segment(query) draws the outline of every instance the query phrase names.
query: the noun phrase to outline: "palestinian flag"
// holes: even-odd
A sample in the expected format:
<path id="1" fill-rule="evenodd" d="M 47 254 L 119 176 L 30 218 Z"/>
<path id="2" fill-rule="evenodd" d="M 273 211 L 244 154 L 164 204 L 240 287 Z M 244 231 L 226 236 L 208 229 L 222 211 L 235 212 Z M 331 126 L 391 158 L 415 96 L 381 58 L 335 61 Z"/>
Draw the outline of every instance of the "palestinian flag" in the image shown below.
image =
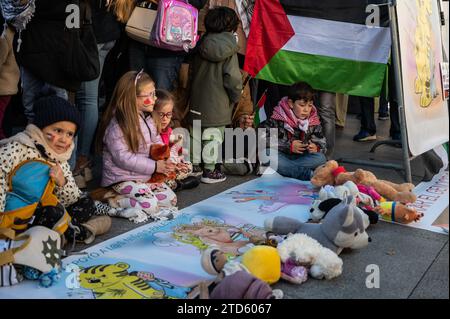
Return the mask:
<path id="1" fill-rule="evenodd" d="M 386 1 L 366 0 L 256 0 L 247 47 L 244 69 L 253 77 L 276 83 L 289 85 L 303 80 L 319 90 L 371 97 L 380 95 L 390 53 L 391 41 L 387 6 L 380 6 L 380 27 L 370 27 L 365 24 L 371 12 L 366 13 L 367 4 Z"/>
<path id="2" fill-rule="evenodd" d="M 254 126 L 257 127 L 258 127 L 260 123 L 264 122 L 267 118 L 267 116 L 265 110 L 265 104 L 267 96 L 267 90 L 265 90 L 258 102 L 256 106 L 256 108 L 254 112 L 255 116 L 254 121 Z"/>

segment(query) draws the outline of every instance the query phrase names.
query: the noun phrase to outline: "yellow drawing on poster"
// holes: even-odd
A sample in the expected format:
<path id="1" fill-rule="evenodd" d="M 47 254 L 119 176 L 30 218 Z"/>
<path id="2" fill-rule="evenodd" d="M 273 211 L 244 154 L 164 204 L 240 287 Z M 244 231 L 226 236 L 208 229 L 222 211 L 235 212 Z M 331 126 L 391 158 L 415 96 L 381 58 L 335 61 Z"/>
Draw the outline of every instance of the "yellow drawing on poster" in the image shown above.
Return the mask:
<path id="1" fill-rule="evenodd" d="M 415 57 L 417 69 L 417 76 L 415 82 L 415 93 L 420 95 L 420 106 L 425 108 L 429 106 L 433 100 L 438 94 L 435 81 L 434 68 L 434 55 L 432 49 L 432 32 L 430 19 L 432 12 L 432 0 L 416 0 L 418 9 L 417 24 L 415 35 Z"/>

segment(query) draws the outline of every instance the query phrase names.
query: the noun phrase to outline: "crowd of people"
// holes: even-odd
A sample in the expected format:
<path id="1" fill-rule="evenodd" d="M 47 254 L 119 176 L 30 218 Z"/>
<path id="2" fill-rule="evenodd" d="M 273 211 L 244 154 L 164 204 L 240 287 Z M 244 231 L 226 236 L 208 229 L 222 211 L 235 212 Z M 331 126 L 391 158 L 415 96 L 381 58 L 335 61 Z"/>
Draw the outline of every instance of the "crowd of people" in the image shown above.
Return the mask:
<path id="1" fill-rule="evenodd" d="M 162 49 L 127 38 L 125 26 L 138 0 L 83 0 L 74 2 L 79 3 L 81 28 L 76 30 L 67 29 L 66 5 L 75 1 L 17 1 L 1 0 L 4 28 L 0 41 L 0 213 L 5 210 L 9 178 L 15 167 L 27 160 L 42 160 L 52 163 L 50 175 L 56 184 L 56 195 L 72 217 L 76 227 L 68 231 L 69 237 L 85 241 L 102 232 L 109 223 L 107 215 L 127 217 L 137 221 L 161 217 L 162 208 L 171 209 L 177 206 L 175 191 L 198 186 L 200 182 L 211 184 L 226 181 L 226 173 L 246 174 L 254 170 L 250 162 L 239 167 L 223 165 L 220 157 L 194 162 L 183 152 L 182 141 L 172 132 L 175 127 L 183 126 L 192 132 L 194 119 L 202 121 L 201 145 L 223 144 L 225 127 L 254 129 L 254 106 L 264 90 L 267 94 L 266 113 L 270 115 L 259 128 L 278 128 L 278 172 L 285 176 L 309 181 L 314 169 L 333 157 L 335 133 L 338 116 L 346 113 L 344 103 L 335 104 L 343 96 L 330 92 L 317 92 L 306 82 L 284 86 L 250 80 L 242 69 L 244 59 L 246 36 L 233 0 L 189 0 L 190 4 L 200 10 L 199 32 L 201 38 L 196 47 L 188 52 Z M 4 115 L 12 97 L 20 94 L 27 123 L 25 131 L 13 136 L 3 131 Z M 376 127 L 374 121 L 374 98 L 359 98 L 361 106 L 361 131 L 354 137 L 355 141 L 376 140 Z M 94 154 L 101 156 L 101 190 L 90 195 L 81 191 L 91 179 Z M 399 139 L 399 127 L 395 99 L 389 99 L 392 138 Z M 170 153 L 162 158 L 153 158 L 154 145 L 167 145 Z M 387 100 L 380 109 L 380 117 L 387 119 Z M 153 182 L 156 174 L 164 175 L 163 181 Z M 51 225 L 52 221 L 44 221 L 45 226 Z M 212 128 L 218 133 L 209 135 Z M 178 78 L 187 78 L 184 84 Z"/>

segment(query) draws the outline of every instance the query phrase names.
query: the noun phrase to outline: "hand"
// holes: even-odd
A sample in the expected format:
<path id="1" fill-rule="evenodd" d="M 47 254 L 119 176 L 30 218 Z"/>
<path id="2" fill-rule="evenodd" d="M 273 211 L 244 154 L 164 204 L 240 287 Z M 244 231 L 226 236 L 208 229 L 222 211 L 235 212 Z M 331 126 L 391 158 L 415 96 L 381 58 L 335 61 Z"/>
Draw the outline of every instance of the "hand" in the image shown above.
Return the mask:
<path id="1" fill-rule="evenodd" d="M 244 130 L 248 128 L 249 128 L 253 127 L 254 121 L 254 115 L 249 115 L 245 114 L 241 116 L 239 120 L 239 126 Z"/>
<path id="2" fill-rule="evenodd" d="M 308 145 L 307 144 L 303 144 L 302 142 L 298 140 L 294 140 L 292 143 L 292 152 L 298 154 L 303 154 L 306 150 Z"/>
<path id="3" fill-rule="evenodd" d="M 161 173 L 167 175 L 171 172 L 175 170 L 175 165 L 172 161 L 168 159 L 169 160 L 161 160 L 157 161 L 157 167 L 156 171 L 157 173 Z"/>
<path id="4" fill-rule="evenodd" d="M 63 173 L 62 169 L 59 164 L 56 164 L 50 168 L 49 176 L 52 178 L 59 187 L 63 187 L 66 183 L 66 180 Z"/>
<path id="5" fill-rule="evenodd" d="M 318 146 L 315 144 L 311 142 L 308 144 L 308 148 L 307 148 L 310 154 L 311 153 L 317 153 L 318 151 Z"/>

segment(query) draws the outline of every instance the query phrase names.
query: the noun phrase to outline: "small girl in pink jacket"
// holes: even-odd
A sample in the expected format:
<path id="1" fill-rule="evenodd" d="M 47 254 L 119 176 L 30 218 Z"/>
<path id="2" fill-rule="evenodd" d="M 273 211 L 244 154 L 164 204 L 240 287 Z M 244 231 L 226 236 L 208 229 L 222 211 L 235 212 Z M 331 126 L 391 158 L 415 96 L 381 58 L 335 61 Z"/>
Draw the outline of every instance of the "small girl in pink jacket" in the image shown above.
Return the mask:
<path id="1" fill-rule="evenodd" d="M 164 144 L 156 127 L 155 119 L 151 115 L 156 99 L 155 84 L 148 74 L 142 72 L 129 71 L 121 77 L 116 86 L 110 103 L 100 123 L 97 147 L 102 150 L 103 158 L 102 186 L 111 188 L 118 194 L 112 203 L 121 208 L 136 208 L 140 209 L 152 217 L 156 217 L 161 207 L 171 207 L 176 206 L 176 196 L 166 184 L 152 184 L 146 183 L 155 172 L 166 174 L 174 170 L 174 164 L 169 160 L 154 161 L 149 157 L 151 144 Z"/>

